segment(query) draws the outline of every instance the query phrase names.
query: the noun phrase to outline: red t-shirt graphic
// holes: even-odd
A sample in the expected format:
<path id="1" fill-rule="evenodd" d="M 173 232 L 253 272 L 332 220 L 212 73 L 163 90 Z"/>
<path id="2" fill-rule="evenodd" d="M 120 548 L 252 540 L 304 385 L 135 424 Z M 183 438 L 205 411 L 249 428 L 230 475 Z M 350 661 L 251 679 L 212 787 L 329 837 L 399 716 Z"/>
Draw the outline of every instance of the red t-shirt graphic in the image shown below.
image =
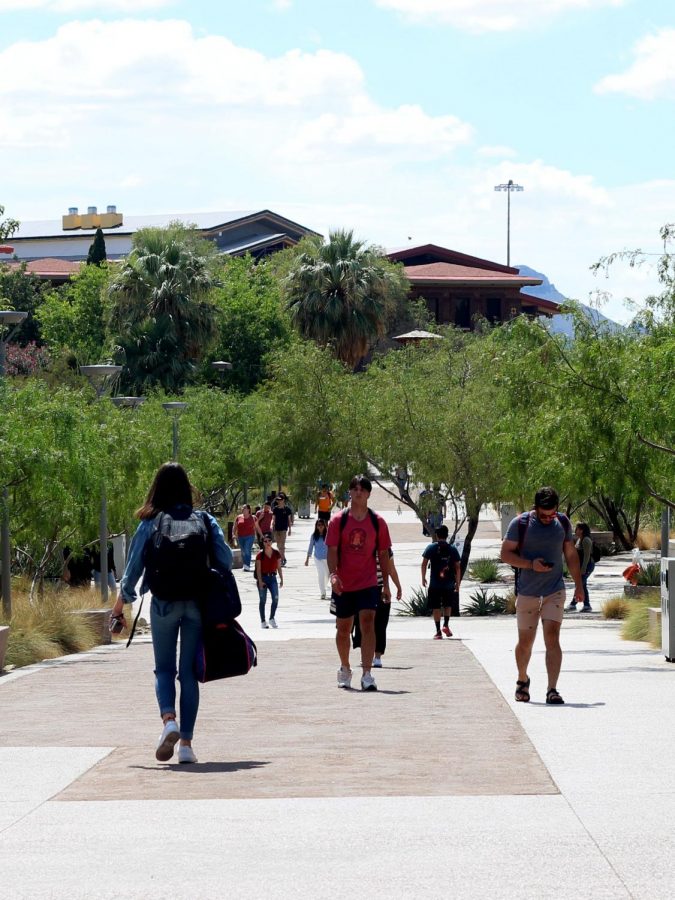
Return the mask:
<path id="1" fill-rule="evenodd" d="M 339 561 L 337 571 L 343 586 L 343 590 L 349 592 L 362 590 L 377 585 L 377 566 L 375 554 L 377 536 L 377 550 L 386 551 L 392 546 L 387 523 L 378 515 L 379 527 L 377 534 L 369 513 L 360 521 L 355 520 L 350 512 L 341 534 L 340 530 L 342 511 L 331 518 L 326 537 L 326 543 L 328 547 L 340 545 Z"/>

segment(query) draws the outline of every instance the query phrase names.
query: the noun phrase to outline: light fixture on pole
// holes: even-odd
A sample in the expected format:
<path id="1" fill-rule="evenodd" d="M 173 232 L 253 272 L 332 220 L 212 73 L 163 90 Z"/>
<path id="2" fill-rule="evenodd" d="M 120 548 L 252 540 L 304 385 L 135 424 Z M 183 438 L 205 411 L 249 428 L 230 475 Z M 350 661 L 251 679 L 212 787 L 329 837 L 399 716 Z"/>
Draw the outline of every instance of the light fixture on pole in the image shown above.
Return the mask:
<path id="1" fill-rule="evenodd" d="M 520 192 L 524 190 L 523 186 L 514 183 L 511 178 L 507 183 L 504 183 L 494 186 L 494 190 L 499 192 L 503 191 L 507 191 L 507 266 L 510 266 L 510 199 L 511 193 L 515 191 Z"/>
<path id="2" fill-rule="evenodd" d="M 188 402 L 175 402 L 166 402 L 161 405 L 167 413 L 172 417 L 173 423 L 173 459 L 176 463 L 179 458 L 180 447 L 179 438 L 179 428 L 178 421 L 179 417 L 188 406 Z"/>
<path id="3" fill-rule="evenodd" d="M 118 396 L 116 397 L 111 397 L 111 402 L 118 408 L 130 408 L 135 409 L 144 403 L 146 399 L 144 396 L 139 397 L 133 396 Z"/>
<path id="4" fill-rule="evenodd" d="M 100 566 L 100 577 L 101 581 L 100 588 L 102 605 L 108 605 L 108 550 L 107 499 L 105 477 L 104 472 L 101 483 L 101 505 L 99 523 Z M 101 364 L 97 365 L 80 366 L 80 373 L 86 376 L 96 393 L 97 400 L 101 399 L 106 390 L 111 389 L 122 370 L 123 366 L 108 364 Z"/>
<path id="5" fill-rule="evenodd" d="M 1 581 L 3 612 L 8 621 L 11 616 L 11 556 L 9 518 L 9 487 L 4 486 L 2 492 L 2 508 L 0 516 L 0 541 L 2 546 L 1 563 Z M 28 315 L 26 311 L 2 310 L 0 314 L 0 378 L 4 378 L 5 372 L 6 346 L 18 327 Z M 5 334 L 6 326 L 10 330 Z"/>
<path id="6" fill-rule="evenodd" d="M 215 361 L 210 364 L 214 369 L 221 373 L 223 373 L 227 371 L 231 371 L 233 367 L 231 362 L 227 361 Z"/>

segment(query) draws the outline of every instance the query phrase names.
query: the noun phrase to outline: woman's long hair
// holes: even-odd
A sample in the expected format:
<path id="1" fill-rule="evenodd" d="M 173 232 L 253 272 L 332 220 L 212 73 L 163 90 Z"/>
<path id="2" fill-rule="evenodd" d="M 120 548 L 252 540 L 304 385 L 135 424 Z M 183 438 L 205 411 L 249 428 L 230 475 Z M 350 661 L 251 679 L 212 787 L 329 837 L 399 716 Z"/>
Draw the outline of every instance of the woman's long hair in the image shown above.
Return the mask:
<path id="1" fill-rule="evenodd" d="M 150 487 L 145 502 L 136 512 L 136 516 L 141 520 L 153 518 L 161 512 L 165 512 L 177 505 L 182 504 L 193 508 L 199 501 L 198 494 L 191 484 L 184 468 L 178 462 L 167 462 L 159 468 Z"/>
<path id="2" fill-rule="evenodd" d="M 320 538 L 323 538 L 325 542 L 327 531 L 327 523 L 323 520 L 317 519 L 315 524 L 315 528 L 313 533 L 313 537 L 315 541 Z M 319 530 L 319 526 L 321 523 L 324 526 L 322 531 Z"/>
<path id="3" fill-rule="evenodd" d="M 582 532 L 584 538 L 591 536 L 591 530 L 589 524 L 580 522 L 576 524 L 575 530 L 580 529 Z"/>

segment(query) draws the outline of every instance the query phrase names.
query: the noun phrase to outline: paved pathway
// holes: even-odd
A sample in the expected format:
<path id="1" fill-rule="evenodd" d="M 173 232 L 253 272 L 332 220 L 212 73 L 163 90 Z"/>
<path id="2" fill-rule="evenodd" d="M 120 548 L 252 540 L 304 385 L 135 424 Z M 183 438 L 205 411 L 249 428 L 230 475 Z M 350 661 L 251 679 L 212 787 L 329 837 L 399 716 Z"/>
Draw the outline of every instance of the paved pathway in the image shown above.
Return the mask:
<path id="1" fill-rule="evenodd" d="M 141 638 L 128 652 L 118 645 L 0 677 L 0 895 L 15 898 L 216 898 L 336 898 L 364 892 L 399 898 L 665 898 L 673 895 L 675 868 L 672 810 L 675 798 L 672 738 L 675 727 L 675 667 L 644 645 L 620 641 L 617 624 L 575 618 L 564 623 L 563 708 L 546 707 L 543 647 L 538 642 L 531 667 L 533 701 L 527 705 L 514 703 L 514 618 L 462 619 L 452 624 L 457 640 L 432 642 L 430 620 L 393 617 L 377 695 L 336 690 L 332 620 L 318 594 L 314 569 L 302 566 L 311 525 L 302 521 L 292 537 L 276 632 L 259 630 L 253 578 L 238 572 L 244 603 L 243 623 L 259 642 L 261 666 L 246 678 L 205 686 L 195 745 L 201 762 L 195 767 L 156 764 L 153 752 L 159 722 L 154 705 L 149 643 Z M 396 543 L 396 558 L 406 592 L 418 584 L 421 540 L 407 511 L 387 510 L 387 518 L 411 532 Z M 593 587 L 593 602 L 620 589 L 619 562 L 602 563 Z M 499 541 L 496 526 L 486 523 L 474 554 L 495 556 Z"/>

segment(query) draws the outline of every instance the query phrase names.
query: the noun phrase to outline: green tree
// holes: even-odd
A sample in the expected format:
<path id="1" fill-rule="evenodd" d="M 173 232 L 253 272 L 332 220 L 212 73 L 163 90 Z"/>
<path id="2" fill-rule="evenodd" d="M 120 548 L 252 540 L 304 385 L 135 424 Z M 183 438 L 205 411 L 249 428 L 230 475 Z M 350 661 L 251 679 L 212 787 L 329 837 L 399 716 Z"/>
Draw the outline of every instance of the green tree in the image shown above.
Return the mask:
<path id="1" fill-rule="evenodd" d="M 27 312 L 29 316 L 21 323 L 12 340 L 13 344 L 24 346 L 31 343 L 42 343 L 42 337 L 36 312 L 42 302 L 46 288 L 44 284 L 37 276 L 30 274 L 26 271 L 26 264 L 22 263 L 19 267 L 8 267 L 0 262 L 0 296 L 3 307 Z"/>
<path id="2" fill-rule="evenodd" d="M 400 267 L 389 262 L 379 250 L 355 239 L 352 231 L 333 231 L 326 243 L 320 238 L 309 238 L 304 242 L 284 283 L 287 304 L 293 323 L 304 338 L 313 340 L 321 346 L 330 346 L 336 357 L 354 370 L 380 337 L 386 333 L 388 324 L 399 308 L 408 291 L 408 282 Z"/>
<path id="3" fill-rule="evenodd" d="M 195 366 L 208 350 L 216 334 L 215 308 L 209 298 L 210 291 L 218 283 L 213 273 L 212 252 L 189 230 L 173 225 L 165 229 L 143 229 L 134 236 L 132 251 L 112 280 L 109 293 L 112 301 L 111 326 L 116 360 L 125 365 L 123 388 L 136 393 L 143 393 L 155 387 L 161 387 L 170 392 L 181 390 L 193 375 Z"/>
<path id="4" fill-rule="evenodd" d="M 93 240 L 89 248 L 86 265 L 100 265 L 107 260 L 107 255 L 105 241 L 102 229 L 98 227 Z"/>
<path id="5" fill-rule="evenodd" d="M 252 391 L 268 374 L 267 356 L 271 351 L 286 348 L 294 337 L 288 314 L 284 309 L 281 301 L 279 281 L 266 260 L 255 261 L 249 256 L 239 258 L 227 258 L 220 273 L 221 286 L 215 289 L 211 296 L 216 307 L 217 337 L 210 353 L 203 366 L 203 375 L 206 380 L 219 385 L 223 377 L 210 370 L 210 361 L 222 358 L 231 362 L 234 368 L 227 376 L 226 384 L 244 393 Z"/>
<path id="6" fill-rule="evenodd" d="M 0 204 L 0 241 L 8 240 L 18 229 L 20 224 L 18 220 L 10 218 L 3 219 L 5 211 L 5 207 Z"/>

